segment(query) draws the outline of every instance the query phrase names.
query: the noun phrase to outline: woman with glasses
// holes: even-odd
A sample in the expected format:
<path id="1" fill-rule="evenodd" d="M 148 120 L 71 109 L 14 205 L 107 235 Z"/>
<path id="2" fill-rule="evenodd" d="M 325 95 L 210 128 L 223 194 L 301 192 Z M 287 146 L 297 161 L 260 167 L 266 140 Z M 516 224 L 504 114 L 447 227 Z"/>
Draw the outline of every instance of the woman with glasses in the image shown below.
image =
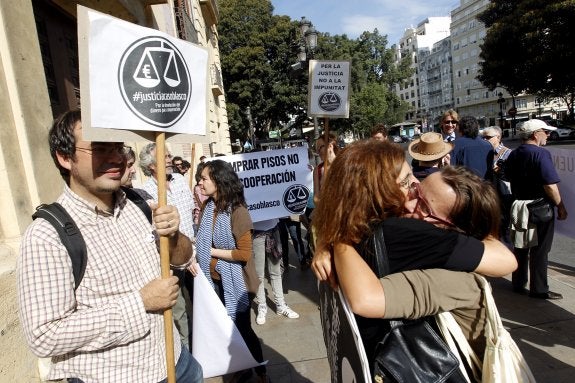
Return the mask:
<path id="1" fill-rule="evenodd" d="M 497 196 L 491 187 L 478 177 L 461 168 L 447 168 L 431 175 L 419 186 L 406 162 L 404 150 L 395 144 L 370 140 L 353 144 L 341 152 L 334 161 L 322 187 L 322 198 L 315 211 L 314 223 L 318 231 L 317 249 L 312 266 L 319 280 L 334 280 L 331 261 L 332 254 L 339 283 L 355 314 L 382 319 L 386 301 L 378 298 L 383 291 L 372 269 L 374 250 L 368 247 L 374 233 L 383 233 L 391 273 L 409 270 L 440 268 L 462 271 L 474 271 L 491 276 L 504 276 L 516 269 L 516 260 L 507 247 L 497 240 L 498 222 Z M 368 359 L 371 363 L 375 356 L 375 346 L 389 330 L 383 321 L 380 326 L 371 321 L 358 318 L 358 324 Z M 364 288 L 367 281 L 378 283 L 374 288 Z M 428 315 L 429 307 L 424 307 L 422 312 Z M 479 301 L 480 295 L 470 293 Z M 463 185 L 459 182 L 468 179 Z M 447 300 L 451 304 L 457 301 Z"/>
<path id="2" fill-rule="evenodd" d="M 459 118 L 458 113 L 454 110 L 450 109 L 443 113 L 440 125 L 442 132 L 443 138 L 445 142 L 451 142 L 455 141 L 456 137 L 456 128 L 459 122 Z"/>

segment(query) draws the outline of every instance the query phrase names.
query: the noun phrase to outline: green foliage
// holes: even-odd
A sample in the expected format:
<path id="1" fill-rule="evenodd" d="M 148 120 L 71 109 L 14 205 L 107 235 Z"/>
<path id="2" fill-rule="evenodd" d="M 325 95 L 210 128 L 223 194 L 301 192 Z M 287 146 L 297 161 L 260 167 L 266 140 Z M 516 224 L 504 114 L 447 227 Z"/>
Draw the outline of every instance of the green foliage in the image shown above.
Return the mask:
<path id="1" fill-rule="evenodd" d="M 492 0 L 490 6 L 479 17 L 488 29 L 482 48 L 479 79 L 483 84 L 491 89 L 501 86 L 508 90 L 513 95 L 525 92 L 546 97 L 562 97 L 567 103 L 573 116 L 573 94 L 575 94 L 575 74 L 570 65 L 575 58 L 575 31 L 572 26 L 575 22 L 575 1 L 549 0 L 545 1 L 531 0 Z"/>
<path id="2" fill-rule="evenodd" d="M 299 23 L 286 16 L 274 16 L 271 2 L 267 0 L 219 0 L 220 21 L 218 25 L 220 55 L 228 108 L 228 117 L 232 139 L 245 139 L 248 134 L 248 123 L 245 113 L 246 108 L 250 106 L 256 133 L 260 138 L 290 120 L 290 116 L 296 116 L 296 124 L 306 120 L 307 98 L 307 72 L 290 73 L 291 64 L 296 63 L 299 46 Z M 393 63 L 393 52 L 387 48 L 387 37 L 374 32 L 365 32 L 355 41 L 344 35 L 319 34 L 317 48 L 314 54 L 314 59 L 335 60 L 351 60 L 351 85 L 350 118 L 330 120 L 330 129 L 342 131 L 352 131 L 361 136 L 370 130 L 374 124 L 382 122 L 390 124 L 400 121 L 406 108 L 391 90 L 393 85 L 409 77 L 411 73 L 408 62 L 397 66 Z"/>

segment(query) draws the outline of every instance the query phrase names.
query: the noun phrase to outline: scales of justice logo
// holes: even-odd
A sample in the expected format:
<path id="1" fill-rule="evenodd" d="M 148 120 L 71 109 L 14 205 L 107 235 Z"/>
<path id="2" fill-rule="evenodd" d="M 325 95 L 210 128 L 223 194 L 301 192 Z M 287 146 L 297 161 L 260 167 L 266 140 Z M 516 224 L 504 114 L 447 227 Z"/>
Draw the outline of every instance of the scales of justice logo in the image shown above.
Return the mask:
<path id="1" fill-rule="evenodd" d="M 139 39 L 128 47 L 122 56 L 118 71 L 118 80 L 122 96 L 126 104 L 135 115 L 146 122 L 159 127 L 167 128 L 176 123 L 185 113 L 190 101 L 192 87 L 189 70 L 182 55 L 175 45 L 165 38 L 156 36 Z"/>
<path id="2" fill-rule="evenodd" d="M 322 110 L 330 112 L 339 109 L 342 103 L 341 98 L 337 93 L 331 92 L 327 92 L 322 94 L 321 94 L 318 100 L 318 105 Z"/>
<path id="3" fill-rule="evenodd" d="M 286 189 L 283 195 L 283 203 L 286 210 L 293 214 L 302 214 L 305 210 L 310 194 L 310 190 L 305 186 L 300 184 L 292 185 Z"/>

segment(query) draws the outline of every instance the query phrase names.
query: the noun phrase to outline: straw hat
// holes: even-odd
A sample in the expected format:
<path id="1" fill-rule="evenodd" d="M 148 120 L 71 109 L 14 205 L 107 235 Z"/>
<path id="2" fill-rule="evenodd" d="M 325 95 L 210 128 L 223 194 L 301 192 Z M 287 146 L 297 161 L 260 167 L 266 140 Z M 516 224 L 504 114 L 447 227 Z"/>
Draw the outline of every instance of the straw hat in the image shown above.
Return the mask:
<path id="1" fill-rule="evenodd" d="M 415 140 L 409 145 L 408 150 L 412 158 L 422 161 L 433 161 L 443 157 L 453 149 L 453 144 L 451 143 L 444 142 L 441 133 L 428 132 L 422 134 L 420 138 Z"/>

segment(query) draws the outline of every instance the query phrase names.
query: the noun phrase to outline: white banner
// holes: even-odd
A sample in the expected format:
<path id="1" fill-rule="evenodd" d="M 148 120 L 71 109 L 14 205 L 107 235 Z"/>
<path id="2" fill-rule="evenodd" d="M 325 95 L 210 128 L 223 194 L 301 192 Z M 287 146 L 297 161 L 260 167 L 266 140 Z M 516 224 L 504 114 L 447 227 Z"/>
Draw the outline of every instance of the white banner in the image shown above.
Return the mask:
<path id="1" fill-rule="evenodd" d="M 204 379 L 216 376 L 221 376 L 260 365 L 253 357 L 239 331 L 229 316 L 221 301 L 200 269 L 198 273 L 194 280 L 193 303 L 194 301 L 193 320 L 192 354 L 202 367 Z"/>
<path id="2" fill-rule="evenodd" d="M 90 128 L 125 129 L 135 131 L 151 131 L 171 133 L 206 135 L 207 88 L 208 72 L 208 51 L 203 48 L 154 29 L 147 28 L 78 6 L 79 45 L 83 123 Z"/>
<path id="3" fill-rule="evenodd" d="M 214 158 L 209 160 L 221 159 L 231 164 L 238 175 L 244 186 L 244 192 L 251 218 L 254 222 L 304 213 L 308 200 L 313 190 L 313 176 L 309 165 L 308 150 L 305 146 L 295 148 L 248 153 Z"/>
<path id="4" fill-rule="evenodd" d="M 555 224 L 556 231 L 571 238 L 575 238 L 575 150 L 559 149 L 551 147 L 545 147 L 550 151 L 555 168 L 561 180 L 562 181 L 558 184 L 561 196 L 568 213 L 568 219 L 561 221 L 557 220 Z"/>
<path id="5" fill-rule="evenodd" d="M 310 60 L 309 65 L 308 113 L 309 116 L 319 117 L 342 118 L 349 118 L 349 112 L 350 61 L 326 61 Z"/>

